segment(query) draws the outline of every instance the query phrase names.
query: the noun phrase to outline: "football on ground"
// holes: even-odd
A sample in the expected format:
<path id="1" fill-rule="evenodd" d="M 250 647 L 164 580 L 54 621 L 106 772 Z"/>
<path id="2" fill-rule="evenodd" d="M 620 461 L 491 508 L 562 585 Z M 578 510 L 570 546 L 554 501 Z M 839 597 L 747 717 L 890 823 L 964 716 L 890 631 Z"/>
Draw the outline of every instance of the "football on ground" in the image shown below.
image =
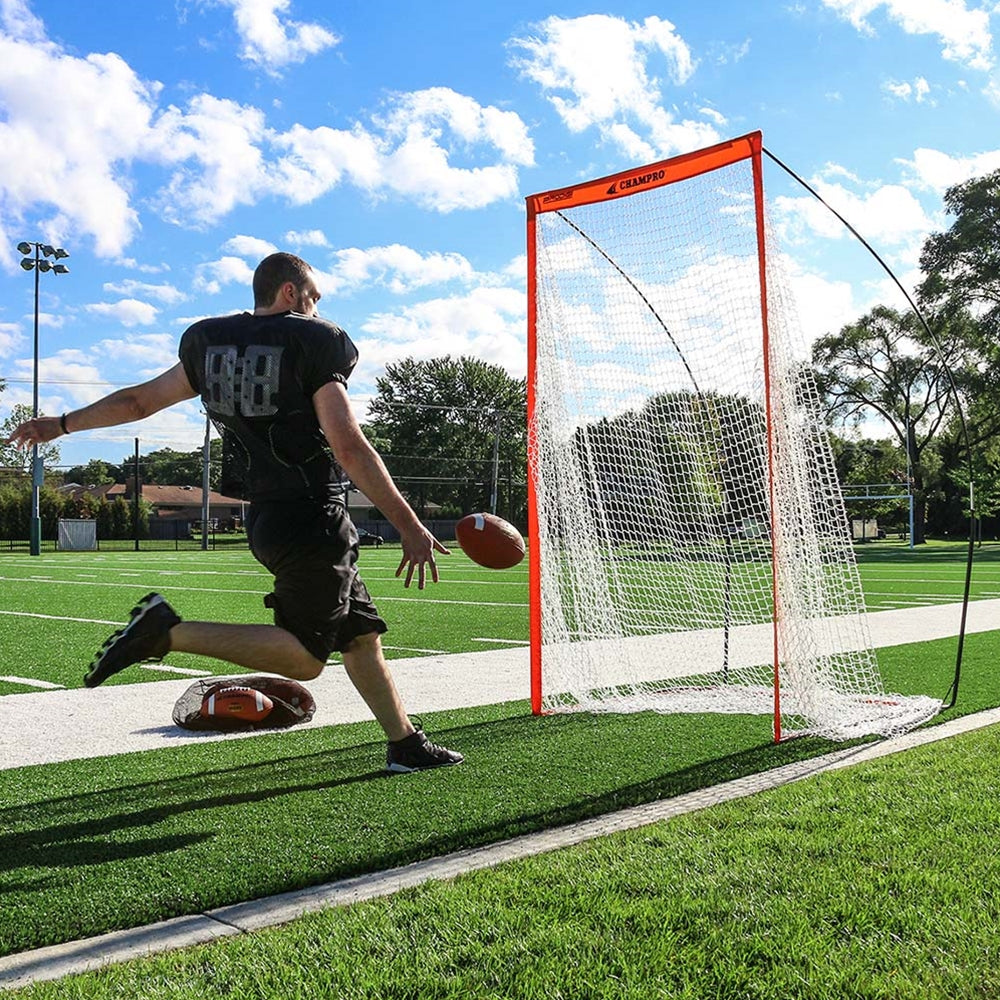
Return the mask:
<path id="1" fill-rule="evenodd" d="M 464 516 L 456 525 L 456 538 L 463 551 L 475 562 L 487 568 L 504 569 L 514 566 L 524 558 L 525 544 L 520 533 L 512 524 L 491 513 L 476 513 Z"/>
<path id="2" fill-rule="evenodd" d="M 273 701 L 258 690 L 248 687 L 227 687 L 213 693 L 204 699 L 199 713 L 206 718 L 217 718 L 232 719 L 250 722 L 260 722 L 272 711 Z"/>

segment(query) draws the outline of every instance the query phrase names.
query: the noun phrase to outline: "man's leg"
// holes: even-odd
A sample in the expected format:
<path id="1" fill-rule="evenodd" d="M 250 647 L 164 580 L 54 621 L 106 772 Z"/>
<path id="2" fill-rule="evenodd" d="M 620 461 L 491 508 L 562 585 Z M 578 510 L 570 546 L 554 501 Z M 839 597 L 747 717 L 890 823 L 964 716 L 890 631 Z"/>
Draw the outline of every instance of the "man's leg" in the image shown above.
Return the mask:
<path id="1" fill-rule="evenodd" d="M 182 621 L 169 630 L 170 651 L 191 653 L 223 660 L 254 671 L 274 673 L 299 681 L 313 680 L 321 674 L 325 664 L 310 653 L 294 635 L 279 626 L 267 625 L 240 625 Z"/>
<path id="2" fill-rule="evenodd" d="M 398 741 L 413 733 L 415 729 L 407 715 L 383 654 L 379 634 L 374 632 L 358 635 L 342 653 L 345 670 L 352 683 L 383 729 L 389 741 Z"/>
<path id="3" fill-rule="evenodd" d="M 85 686 L 94 687 L 131 665 L 161 658 L 171 650 L 193 653 L 218 659 L 255 670 L 277 673 L 296 680 L 311 680 L 320 675 L 326 661 L 318 659 L 292 634 L 282 627 L 261 625 L 234 625 L 199 622 L 183 622 L 161 595 L 152 593 L 145 596 L 132 611 L 128 624 L 108 638 L 93 660 L 84 678 Z"/>

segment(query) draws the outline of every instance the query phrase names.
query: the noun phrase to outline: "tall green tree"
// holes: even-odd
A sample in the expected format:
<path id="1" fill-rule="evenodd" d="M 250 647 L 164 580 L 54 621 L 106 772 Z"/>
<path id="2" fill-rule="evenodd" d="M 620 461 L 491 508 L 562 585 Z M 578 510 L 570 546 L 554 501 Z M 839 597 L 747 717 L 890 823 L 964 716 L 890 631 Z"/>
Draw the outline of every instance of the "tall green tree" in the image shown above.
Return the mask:
<path id="1" fill-rule="evenodd" d="M 410 358 L 386 366 L 385 374 L 377 380 L 377 395 L 370 405 L 370 420 L 365 429 L 370 439 L 379 440 L 388 469 L 420 513 L 432 502 L 442 505 L 450 516 L 489 508 L 495 456 L 498 470 L 498 513 L 514 521 L 524 520 L 526 505 L 526 380 L 512 378 L 503 368 L 472 357 L 445 357 L 423 361 Z"/>
<path id="2" fill-rule="evenodd" d="M 121 468 L 99 459 L 91 459 L 87 463 L 69 468 L 66 473 L 66 481 L 87 486 L 123 482 L 123 476 Z"/>
<path id="3" fill-rule="evenodd" d="M 950 187 L 943 198 L 946 210 L 955 219 L 946 231 L 933 234 L 926 240 L 920 256 L 920 266 L 926 277 L 917 290 L 922 302 L 938 309 L 946 305 L 958 306 L 975 311 L 995 350 L 1000 349 L 1000 171 Z"/>
<path id="4" fill-rule="evenodd" d="M 965 348 L 967 315 L 960 313 L 940 316 L 940 353 L 913 312 L 901 313 L 887 306 L 879 306 L 857 321 L 815 342 L 812 355 L 817 382 L 826 401 L 830 418 L 857 425 L 873 415 L 883 421 L 910 460 L 915 501 L 914 543 L 923 543 L 928 490 L 932 484 L 931 469 L 934 440 L 949 428 L 953 399 L 947 368 L 966 368 Z"/>
<path id="5" fill-rule="evenodd" d="M 957 376 L 965 410 L 968 443 L 956 422 L 945 450 L 950 456 L 950 479 L 964 496 L 968 494 L 970 465 L 975 486 L 977 513 L 988 514 L 1000 509 L 1000 449 L 996 446 L 1000 430 L 1000 170 L 951 187 L 944 196 L 945 208 L 955 219 L 946 231 L 933 234 L 925 241 L 919 263 L 926 276 L 918 291 L 921 302 L 942 312 L 963 313 L 973 316 L 962 328 L 967 362 Z"/>
<path id="6" fill-rule="evenodd" d="M 11 407 L 8 417 L 0 425 L 0 467 L 17 470 L 30 475 L 31 469 L 32 449 L 21 449 L 11 444 L 4 443 L 17 426 L 32 417 L 32 407 L 25 404 L 16 404 Z M 60 460 L 60 448 L 53 441 L 38 446 L 44 468 L 51 469 L 58 465 Z"/>

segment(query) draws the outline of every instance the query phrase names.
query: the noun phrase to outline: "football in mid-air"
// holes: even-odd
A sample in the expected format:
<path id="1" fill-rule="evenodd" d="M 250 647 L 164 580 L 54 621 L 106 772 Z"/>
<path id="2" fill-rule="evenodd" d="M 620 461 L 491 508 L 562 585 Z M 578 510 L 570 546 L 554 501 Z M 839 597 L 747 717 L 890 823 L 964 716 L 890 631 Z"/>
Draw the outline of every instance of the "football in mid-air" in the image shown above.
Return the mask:
<path id="1" fill-rule="evenodd" d="M 273 703 L 265 694 L 253 688 L 231 686 L 215 691 L 204 698 L 200 711 L 201 717 L 222 719 L 252 723 L 261 721 L 272 711 Z"/>
<path id="2" fill-rule="evenodd" d="M 456 538 L 463 551 L 475 562 L 485 567 L 495 569 L 506 569 L 518 564 L 525 555 L 525 543 L 520 533 L 512 524 L 491 513 L 476 513 L 464 516 L 456 525 Z"/>

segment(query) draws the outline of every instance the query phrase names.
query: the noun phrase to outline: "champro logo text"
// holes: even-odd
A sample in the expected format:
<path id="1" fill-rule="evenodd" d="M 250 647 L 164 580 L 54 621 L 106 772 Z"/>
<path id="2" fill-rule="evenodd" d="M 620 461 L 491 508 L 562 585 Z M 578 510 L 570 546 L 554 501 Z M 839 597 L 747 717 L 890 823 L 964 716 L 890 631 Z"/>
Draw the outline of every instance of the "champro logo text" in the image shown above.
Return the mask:
<path id="1" fill-rule="evenodd" d="M 658 181 L 663 179 L 665 175 L 665 170 L 661 169 L 643 174 L 628 177 L 611 185 L 607 190 L 607 194 L 612 195 L 620 193 Z"/>

